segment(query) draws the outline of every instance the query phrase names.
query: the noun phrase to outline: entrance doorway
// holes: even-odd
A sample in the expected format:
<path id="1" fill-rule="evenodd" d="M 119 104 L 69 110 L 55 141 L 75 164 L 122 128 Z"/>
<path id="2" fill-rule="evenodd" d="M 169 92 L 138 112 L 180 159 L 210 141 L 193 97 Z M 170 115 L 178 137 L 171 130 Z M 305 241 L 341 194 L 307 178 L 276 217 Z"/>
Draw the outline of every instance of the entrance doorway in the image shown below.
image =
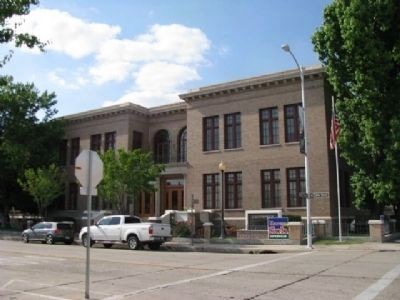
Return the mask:
<path id="1" fill-rule="evenodd" d="M 162 214 L 167 210 L 183 210 L 184 206 L 184 183 L 183 178 L 166 178 L 163 182 L 162 205 Z"/>

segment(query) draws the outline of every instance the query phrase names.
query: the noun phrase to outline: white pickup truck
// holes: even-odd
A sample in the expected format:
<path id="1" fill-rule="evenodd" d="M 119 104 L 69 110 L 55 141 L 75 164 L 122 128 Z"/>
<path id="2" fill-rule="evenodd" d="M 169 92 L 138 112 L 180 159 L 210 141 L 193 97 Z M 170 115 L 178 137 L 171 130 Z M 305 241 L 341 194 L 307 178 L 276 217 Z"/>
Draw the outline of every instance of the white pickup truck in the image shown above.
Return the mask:
<path id="1" fill-rule="evenodd" d="M 113 244 L 122 243 L 127 243 L 129 248 L 133 250 L 139 249 L 144 245 L 148 245 L 151 250 L 155 250 L 159 249 L 162 243 L 171 239 L 171 229 L 169 224 L 153 223 L 142 223 L 140 218 L 134 216 L 118 215 L 110 215 L 102 218 L 94 225 L 90 226 L 90 247 L 95 243 L 102 243 L 106 248 L 110 248 Z M 83 227 L 80 232 L 79 238 L 82 242 L 83 246 L 87 247 L 87 227 Z"/>

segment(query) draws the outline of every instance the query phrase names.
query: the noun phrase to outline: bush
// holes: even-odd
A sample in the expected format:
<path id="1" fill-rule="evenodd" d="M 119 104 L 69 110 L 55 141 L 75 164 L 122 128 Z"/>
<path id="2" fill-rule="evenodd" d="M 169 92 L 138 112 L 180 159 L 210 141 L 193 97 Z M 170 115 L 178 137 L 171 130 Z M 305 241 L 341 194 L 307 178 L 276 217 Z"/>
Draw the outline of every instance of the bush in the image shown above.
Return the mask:
<path id="1" fill-rule="evenodd" d="M 178 222 L 175 224 L 173 224 L 172 233 L 173 236 L 178 237 L 190 237 L 191 235 L 191 230 L 189 225 L 185 222 Z"/>

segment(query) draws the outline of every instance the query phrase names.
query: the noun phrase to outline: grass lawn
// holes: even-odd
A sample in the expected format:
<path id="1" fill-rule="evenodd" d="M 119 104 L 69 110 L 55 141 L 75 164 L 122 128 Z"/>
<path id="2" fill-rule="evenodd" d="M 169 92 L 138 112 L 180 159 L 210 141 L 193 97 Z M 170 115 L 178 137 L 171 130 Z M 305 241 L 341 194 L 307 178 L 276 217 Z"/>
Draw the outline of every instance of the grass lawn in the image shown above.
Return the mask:
<path id="1" fill-rule="evenodd" d="M 319 245 L 344 245 L 357 244 L 361 244 L 366 242 L 369 240 L 369 236 L 355 236 L 349 237 L 345 236 L 347 237 L 342 237 L 342 241 L 341 243 L 338 239 L 338 237 L 322 239 L 315 241 L 314 244 Z"/>

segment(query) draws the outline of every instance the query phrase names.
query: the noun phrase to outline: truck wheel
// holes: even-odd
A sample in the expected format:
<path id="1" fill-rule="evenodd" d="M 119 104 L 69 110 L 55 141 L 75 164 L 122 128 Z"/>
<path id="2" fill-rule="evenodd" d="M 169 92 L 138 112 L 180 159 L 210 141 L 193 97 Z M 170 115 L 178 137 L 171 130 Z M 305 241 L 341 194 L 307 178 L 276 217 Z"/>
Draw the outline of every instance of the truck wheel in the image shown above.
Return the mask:
<path id="1" fill-rule="evenodd" d="M 127 243 L 128 241 L 128 245 L 129 249 L 134 250 L 136 250 L 140 248 L 140 242 L 138 238 L 134 235 L 133 235 L 129 237 Z"/>
<path id="2" fill-rule="evenodd" d="M 106 248 L 110 248 L 114 245 L 110 243 L 109 243 L 105 243 L 102 245 Z"/>
<path id="3" fill-rule="evenodd" d="M 148 245 L 151 250 L 159 250 L 161 245 L 161 243 L 155 242 L 151 243 L 148 244 Z"/>
<path id="4" fill-rule="evenodd" d="M 85 247 L 87 247 L 87 234 L 84 234 L 82 237 L 82 245 Z M 90 247 L 92 247 L 94 243 L 90 238 Z"/>

